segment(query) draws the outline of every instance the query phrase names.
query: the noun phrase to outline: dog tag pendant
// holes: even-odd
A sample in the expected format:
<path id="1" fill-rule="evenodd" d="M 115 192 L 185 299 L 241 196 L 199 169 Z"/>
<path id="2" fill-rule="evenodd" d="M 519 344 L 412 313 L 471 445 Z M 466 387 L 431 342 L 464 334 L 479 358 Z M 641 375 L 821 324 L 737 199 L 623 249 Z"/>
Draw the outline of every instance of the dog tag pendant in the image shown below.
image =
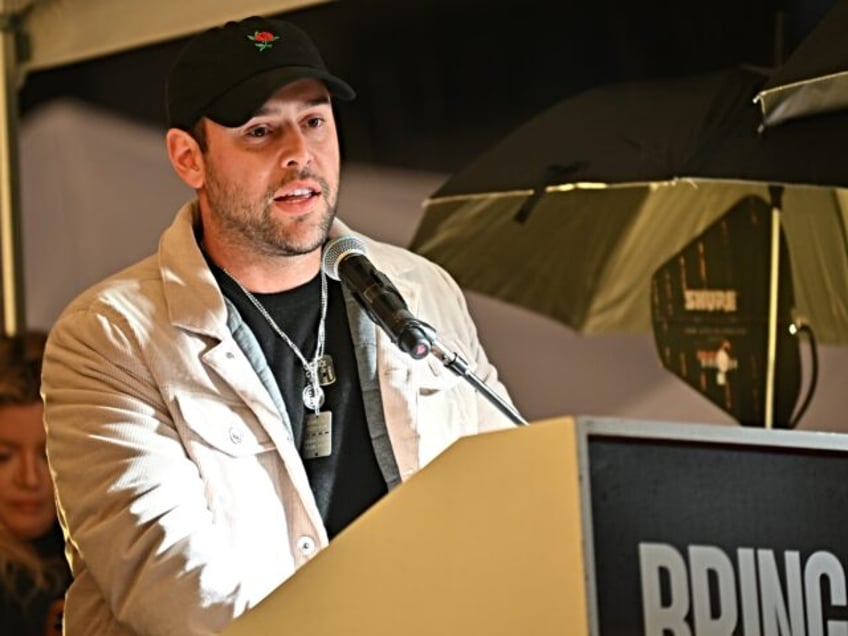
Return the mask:
<path id="1" fill-rule="evenodd" d="M 315 372 L 318 384 L 321 386 L 327 386 L 336 382 L 336 376 L 332 356 L 325 354 L 316 361 L 316 365 Z"/>
<path id="2" fill-rule="evenodd" d="M 323 389 L 317 384 L 313 384 L 308 380 L 303 390 L 302 395 L 304 406 L 309 410 L 316 411 L 323 405 L 325 398 Z"/>
<path id="3" fill-rule="evenodd" d="M 316 413 L 310 413 L 306 414 L 303 441 L 303 450 L 302 454 L 305 459 L 326 457 L 330 456 L 332 449 L 332 415 L 330 411 L 325 411 Z"/>

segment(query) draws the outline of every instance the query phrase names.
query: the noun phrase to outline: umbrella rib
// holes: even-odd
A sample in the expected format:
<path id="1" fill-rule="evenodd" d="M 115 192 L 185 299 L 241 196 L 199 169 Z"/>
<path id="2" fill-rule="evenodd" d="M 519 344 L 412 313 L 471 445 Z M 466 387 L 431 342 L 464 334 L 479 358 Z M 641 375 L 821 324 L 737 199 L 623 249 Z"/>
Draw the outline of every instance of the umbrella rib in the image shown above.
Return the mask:
<path id="1" fill-rule="evenodd" d="M 586 167 L 588 163 L 584 161 L 577 161 L 565 166 L 557 164 L 550 164 L 545 168 L 539 181 L 533 190 L 531 195 L 524 201 L 514 217 L 515 222 L 525 223 L 536 206 L 544 194 L 548 193 L 548 188 L 553 182 L 572 174 Z"/>
<path id="2" fill-rule="evenodd" d="M 575 190 L 594 190 L 618 188 L 626 188 L 642 186 L 652 187 L 657 186 L 669 185 L 679 180 L 679 178 L 651 181 L 639 181 L 610 183 L 593 181 L 580 181 L 568 183 L 549 185 L 545 188 L 547 193 L 564 192 Z M 429 197 L 423 201 L 425 206 L 433 204 L 450 203 L 488 199 L 510 198 L 530 196 L 535 190 L 529 189 L 514 189 L 514 190 L 479 192 L 468 194 L 458 194 Z"/>

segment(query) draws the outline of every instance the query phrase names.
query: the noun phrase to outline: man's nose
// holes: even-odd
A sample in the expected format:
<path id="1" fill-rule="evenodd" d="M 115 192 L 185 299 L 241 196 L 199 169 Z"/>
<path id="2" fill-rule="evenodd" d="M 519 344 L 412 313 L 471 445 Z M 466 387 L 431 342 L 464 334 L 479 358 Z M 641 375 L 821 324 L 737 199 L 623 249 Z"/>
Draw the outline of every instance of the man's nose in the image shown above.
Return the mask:
<path id="1" fill-rule="evenodd" d="M 283 140 L 283 150 L 281 158 L 282 167 L 303 166 L 307 166 L 311 159 L 311 155 L 306 137 L 301 129 L 297 126 L 293 126 L 286 131 Z"/>

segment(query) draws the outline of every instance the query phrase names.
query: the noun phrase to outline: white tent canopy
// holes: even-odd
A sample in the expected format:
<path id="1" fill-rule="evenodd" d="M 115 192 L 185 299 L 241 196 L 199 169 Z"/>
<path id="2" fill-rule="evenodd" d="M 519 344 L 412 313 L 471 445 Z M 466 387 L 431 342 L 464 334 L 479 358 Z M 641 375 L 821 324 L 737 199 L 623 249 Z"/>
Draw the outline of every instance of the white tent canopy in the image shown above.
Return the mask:
<path id="1" fill-rule="evenodd" d="M 21 29 L 29 38 L 30 58 L 20 60 L 20 68 L 26 72 L 77 62 L 137 47 L 170 40 L 206 29 L 229 20 L 254 15 L 268 15 L 291 11 L 322 3 L 327 0 L 34 0 L 3 0 L 3 14 L 21 14 Z"/>

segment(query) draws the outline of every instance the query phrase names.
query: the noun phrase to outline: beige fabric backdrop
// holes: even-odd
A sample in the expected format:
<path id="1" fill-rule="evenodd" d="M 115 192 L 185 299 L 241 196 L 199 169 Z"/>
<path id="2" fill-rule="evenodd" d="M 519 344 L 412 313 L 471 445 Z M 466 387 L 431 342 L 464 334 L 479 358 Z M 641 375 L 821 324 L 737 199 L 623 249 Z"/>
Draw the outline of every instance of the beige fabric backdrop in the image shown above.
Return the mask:
<path id="1" fill-rule="evenodd" d="M 21 160 L 25 276 L 28 323 L 32 326 L 48 327 L 69 300 L 88 285 L 155 250 L 158 235 L 191 192 L 172 174 L 159 130 L 120 119 L 75 102 L 55 102 L 22 121 Z M 551 320 L 469 292 L 469 302 L 485 345 L 525 417 L 531 420 L 567 414 L 730 424 L 730 417 L 659 366 L 650 335 L 579 336 Z M 408 244 L 422 211 L 421 203 L 447 176 L 364 165 L 345 165 L 339 215 L 355 228 L 395 244 Z M 848 416 L 844 415 L 844 388 L 848 383 L 848 348 L 822 347 L 819 353 L 821 363 L 817 393 L 799 429 L 848 432 Z"/>

